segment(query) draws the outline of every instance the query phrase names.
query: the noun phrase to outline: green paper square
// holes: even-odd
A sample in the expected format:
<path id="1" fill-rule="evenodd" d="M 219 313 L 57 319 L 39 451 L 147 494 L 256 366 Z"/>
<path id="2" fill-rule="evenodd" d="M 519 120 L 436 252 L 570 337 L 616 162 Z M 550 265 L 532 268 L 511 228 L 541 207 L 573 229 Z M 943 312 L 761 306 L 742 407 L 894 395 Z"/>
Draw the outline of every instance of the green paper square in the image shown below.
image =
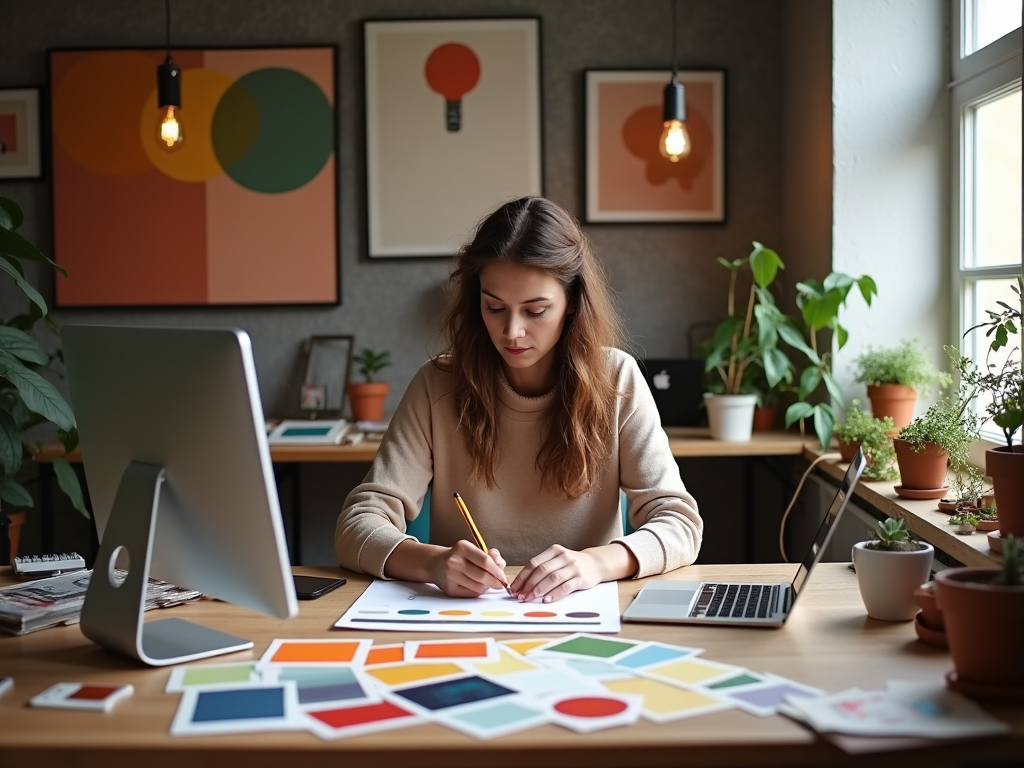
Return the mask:
<path id="1" fill-rule="evenodd" d="M 763 682 L 763 678 L 747 673 L 743 673 L 731 678 L 706 686 L 711 689 L 719 689 L 755 683 Z"/>
<path id="2" fill-rule="evenodd" d="M 635 647 L 637 643 L 590 637 L 578 637 L 544 649 L 544 652 L 553 652 L 604 658 L 609 658 Z"/>
<path id="3" fill-rule="evenodd" d="M 195 667 L 187 670 L 182 678 L 181 685 L 188 686 L 205 685 L 227 683 L 249 683 L 254 664 L 244 664 L 242 665 Z"/>

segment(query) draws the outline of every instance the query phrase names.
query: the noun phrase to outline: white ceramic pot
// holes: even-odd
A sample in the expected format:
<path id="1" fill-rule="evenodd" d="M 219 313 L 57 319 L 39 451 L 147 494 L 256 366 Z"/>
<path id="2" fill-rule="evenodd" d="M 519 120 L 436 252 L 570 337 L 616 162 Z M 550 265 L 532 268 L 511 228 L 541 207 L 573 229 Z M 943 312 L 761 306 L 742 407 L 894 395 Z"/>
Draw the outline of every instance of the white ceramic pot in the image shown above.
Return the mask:
<path id="1" fill-rule="evenodd" d="M 885 621 L 905 621 L 913 619 L 919 608 L 913 592 L 929 578 L 934 552 L 932 545 L 922 542 L 924 549 L 903 552 L 871 549 L 864 546 L 869 542 L 859 542 L 852 547 L 852 558 L 855 566 L 860 593 L 868 614 L 872 618 Z"/>
<path id="2" fill-rule="evenodd" d="M 727 395 L 704 393 L 704 402 L 707 410 L 711 439 L 730 442 L 746 442 L 751 440 L 754 412 L 757 401 L 756 395 Z"/>

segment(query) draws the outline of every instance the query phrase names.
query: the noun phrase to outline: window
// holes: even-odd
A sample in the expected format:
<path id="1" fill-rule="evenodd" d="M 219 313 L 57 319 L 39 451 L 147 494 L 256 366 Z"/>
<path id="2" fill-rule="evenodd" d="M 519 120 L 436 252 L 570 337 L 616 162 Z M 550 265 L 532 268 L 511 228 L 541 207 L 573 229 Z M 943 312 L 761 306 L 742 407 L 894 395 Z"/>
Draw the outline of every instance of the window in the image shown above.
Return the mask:
<path id="1" fill-rule="evenodd" d="M 953 276 L 954 304 L 960 307 L 955 335 L 963 352 L 981 366 L 1004 363 L 1007 349 L 988 357 L 989 341 L 980 330 L 963 339 L 964 330 L 988 319 L 985 309 L 998 309 L 997 301 L 1017 301 L 1010 287 L 1022 270 L 1021 236 L 1022 182 L 1021 0 L 961 0 L 955 5 L 952 95 L 953 143 Z M 1002 435 L 993 424 L 983 426 L 983 437 L 998 442 Z M 1014 345 L 1019 360 L 1020 337 Z"/>

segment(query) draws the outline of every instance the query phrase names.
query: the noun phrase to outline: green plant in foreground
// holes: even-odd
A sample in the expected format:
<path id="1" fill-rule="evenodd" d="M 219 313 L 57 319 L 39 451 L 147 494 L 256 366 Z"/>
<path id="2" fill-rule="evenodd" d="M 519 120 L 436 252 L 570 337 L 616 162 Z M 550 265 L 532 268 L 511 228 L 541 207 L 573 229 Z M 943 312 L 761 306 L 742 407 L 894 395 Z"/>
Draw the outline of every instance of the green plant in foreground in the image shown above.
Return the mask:
<path id="1" fill-rule="evenodd" d="M 923 451 L 927 442 L 936 443 L 947 452 L 949 459 L 949 466 L 957 471 L 969 464 L 969 445 L 979 437 L 979 427 L 975 417 L 968 407 L 970 397 L 958 396 L 955 400 L 943 399 L 930 406 L 925 413 L 900 430 L 898 437 L 906 441 L 915 452 Z"/>
<path id="2" fill-rule="evenodd" d="M 1021 586 L 1024 582 L 1024 540 L 1011 535 L 1004 539 L 1002 548 L 1003 568 L 995 582 L 1007 586 Z"/>
<path id="3" fill-rule="evenodd" d="M 857 372 L 854 380 L 870 385 L 897 384 L 912 388 L 920 397 L 927 397 L 932 386 L 945 387 L 953 380 L 950 374 L 941 371 L 928 360 L 920 343 L 916 340 L 902 340 L 898 347 L 878 349 L 869 346 L 855 361 Z"/>
<path id="4" fill-rule="evenodd" d="M 835 426 L 835 435 L 841 443 L 859 443 L 866 461 L 864 476 L 869 479 L 878 480 L 895 480 L 900 476 L 895 464 L 896 456 L 890 435 L 896 430 L 892 418 L 887 416 L 879 420 L 860 408 L 860 401 L 855 399 L 844 412 L 847 420 Z"/>
<path id="5" fill-rule="evenodd" d="M 45 370 L 57 376 L 52 366 L 61 359 L 60 352 L 49 353 L 30 333 L 39 320 L 53 333 L 57 333 L 57 326 L 48 313 L 48 307 L 42 296 L 26 279 L 23 262 L 35 262 L 67 276 L 64 270 L 44 255 L 29 241 L 17 232 L 24 219 L 22 210 L 13 200 L 0 196 L 0 275 L 13 280 L 29 302 L 28 312 L 4 319 L 0 326 L 0 501 L 15 507 L 33 507 L 32 495 L 14 478 L 26 460 L 30 460 L 37 446 L 27 435 L 28 430 L 47 423 L 53 425 L 67 452 L 73 450 L 78 442 L 76 422 L 71 408 L 52 383 L 41 375 Z M 90 517 L 76 473 L 64 459 L 56 458 L 53 464 L 59 486 L 77 510 L 86 517 Z"/>
<path id="6" fill-rule="evenodd" d="M 369 348 L 365 348 L 357 354 L 353 356 L 353 360 L 360 365 L 359 370 L 364 377 L 367 383 L 372 383 L 376 374 L 391 364 L 389 351 L 381 351 L 379 352 Z"/>
<path id="7" fill-rule="evenodd" d="M 905 528 L 905 521 L 901 519 L 888 518 L 883 521 L 879 521 L 877 529 L 874 533 L 874 537 L 868 545 L 872 549 L 891 551 L 915 551 L 920 549 L 920 545 L 909 538 L 909 533 Z"/>

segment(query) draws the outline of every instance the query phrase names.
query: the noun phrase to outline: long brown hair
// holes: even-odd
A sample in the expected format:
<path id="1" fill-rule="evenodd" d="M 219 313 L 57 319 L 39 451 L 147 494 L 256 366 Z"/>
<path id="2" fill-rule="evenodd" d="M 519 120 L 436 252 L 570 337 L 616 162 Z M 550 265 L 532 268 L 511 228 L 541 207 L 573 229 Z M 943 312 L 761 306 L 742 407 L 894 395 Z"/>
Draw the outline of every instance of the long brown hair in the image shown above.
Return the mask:
<path id="1" fill-rule="evenodd" d="M 450 280 L 444 326 L 447 343 L 446 354 L 436 360 L 438 365 L 451 372 L 460 432 L 473 463 L 473 477 L 494 487 L 494 468 L 500 460 L 498 432 L 499 389 L 502 385 L 502 358 L 488 335 L 480 307 L 480 273 L 487 264 L 499 260 L 544 271 L 565 286 L 569 313 L 556 349 L 556 387 L 554 401 L 547 415 L 546 437 L 536 461 L 545 485 L 562 490 L 569 499 L 579 498 L 594 487 L 601 467 L 611 454 L 615 428 L 615 402 L 618 395 L 605 348 L 623 345 L 624 337 L 603 270 L 579 224 L 565 210 L 543 197 L 524 197 L 503 204 L 479 224 L 471 241 L 459 250 Z"/>

